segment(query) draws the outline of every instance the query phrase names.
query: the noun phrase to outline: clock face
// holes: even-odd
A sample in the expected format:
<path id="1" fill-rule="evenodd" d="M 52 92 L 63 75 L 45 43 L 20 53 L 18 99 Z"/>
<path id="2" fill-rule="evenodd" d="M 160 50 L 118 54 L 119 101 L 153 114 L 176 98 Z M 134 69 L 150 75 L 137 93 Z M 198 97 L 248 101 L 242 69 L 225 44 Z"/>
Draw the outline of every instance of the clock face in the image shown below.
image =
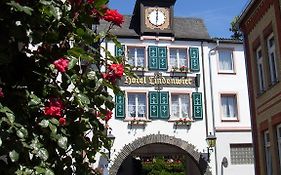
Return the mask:
<path id="1" fill-rule="evenodd" d="M 149 15 L 148 13 L 148 19 L 150 23 L 156 26 L 158 26 L 163 25 L 166 19 L 166 18 L 165 14 L 161 11 L 157 9 L 153 10 Z"/>
<path id="2" fill-rule="evenodd" d="M 162 29 L 160 30 L 168 29 L 169 27 L 170 22 L 169 19 L 170 12 L 168 8 L 160 7 L 150 7 L 145 9 L 145 21 L 146 27 L 150 28 L 151 29 Z"/>

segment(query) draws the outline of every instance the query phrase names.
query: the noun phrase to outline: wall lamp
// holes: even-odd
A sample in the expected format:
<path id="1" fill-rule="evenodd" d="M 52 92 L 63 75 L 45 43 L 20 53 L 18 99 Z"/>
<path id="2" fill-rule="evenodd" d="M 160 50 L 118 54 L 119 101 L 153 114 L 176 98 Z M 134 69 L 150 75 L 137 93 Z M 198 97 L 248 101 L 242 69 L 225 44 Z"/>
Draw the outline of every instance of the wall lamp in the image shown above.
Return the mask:
<path id="1" fill-rule="evenodd" d="M 111 133 L 111 130 L 110 130 L 107 135 L 107 137 L 110 141 L 110 147 L 108 151 L 109 156 L 108 154 L 108 157 L 110 161 L 111 152 L 111 148 L 113 145 L 114 141 L 116 137 Z"/>
<path id="2" fill-rule="evenodd" d="M 213 135 L 210 133 L 206 138 L 207 146 L 208 144 L 207 151 L 207 161 L 210 162 L 210 153 L 214 151 L 214 149 L 213 149 L 216 145 L 216 139 L 217 139 L 215 135 Z"/>

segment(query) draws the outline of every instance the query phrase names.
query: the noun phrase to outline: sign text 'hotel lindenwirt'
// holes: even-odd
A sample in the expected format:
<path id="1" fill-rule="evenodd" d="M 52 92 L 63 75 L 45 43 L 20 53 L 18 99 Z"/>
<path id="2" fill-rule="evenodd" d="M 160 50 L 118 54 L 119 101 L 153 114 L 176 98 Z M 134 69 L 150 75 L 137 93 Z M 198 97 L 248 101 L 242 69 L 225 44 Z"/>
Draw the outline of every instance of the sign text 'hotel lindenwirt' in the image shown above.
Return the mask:
<path id="1" fill-rule="evenodd" d="M 178 77 L 160 76 L 161 77 L 153 76 L 135 77 L 131 77 L 125 76 L 124 79 L 121 84 L 124 86 L 152 86 L 161 85 L 165 87 L 171 87 L 175 86 L 180 87 L 195 87 L 195 77 Z"/>

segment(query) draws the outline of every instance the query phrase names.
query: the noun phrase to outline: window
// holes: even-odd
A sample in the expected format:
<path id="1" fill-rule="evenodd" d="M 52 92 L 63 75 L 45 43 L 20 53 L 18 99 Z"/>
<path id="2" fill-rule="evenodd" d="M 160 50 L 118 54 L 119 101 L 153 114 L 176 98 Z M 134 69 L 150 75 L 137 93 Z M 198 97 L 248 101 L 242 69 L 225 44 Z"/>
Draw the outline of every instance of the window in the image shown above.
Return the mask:
<path id="1" fill-rule="evenodd" d="M 189 94 L 172 94 L 171 97 L 171 103 L 172 101 L 171 110 L 171 117 L 176 118 L 190 118 L 190 100 Z"/>
<path id="2" fill-rule="evenodd" d="M 275 84 L 277 82 L 278 78 L 277 65 L 276 61 L 275 44 L 274 37 L 272 33 L 267 39 L 268 56 L 270 75 L 271 80 L 271 84 Z"/>
<path id="3" fill-rule="evenodd" d="M 258 73 L 259 89 L 261 94 L 265 89 L 264 71 L 263 60 L 262 55 L 262 51 L 260 46 L 256 51 L 257 68 Z"/>
<path id="4" fill-rule="evenodd" d="M 233 53 L 232 50 L 222 49 L 223 50 L 218 50 L 219 60 L 219 71 L 225 73 L 233 73 L 234 71 L 233 57 Z"/>
<path id="5" fill-rule="evenodd" d="M 252 144 L 230 144 L 230 148 L 231 164 L 253 164 L 254 162 L 254 157 Z"/>
<path id="6" fill-rule="evenodd" d="M 127 48 L 128 52 L 128 64 L 129 64 L 134 67 L 145 67 L 145 48 L 143 47 L 129 47 Z"/>
<path id="7" fill-rule="evenodd" d="M 130 117 L 145 117 L 146 111 L 146 94 L 144 93 L 128 93 L 128 111 L 127 116 Z"/>
<path id="8" fill-rule="evenodd" d="M 238 118 L 237 102 L 237 98 L 235 94 L 222 94 L 221 97 L 221 107 L 222 115 L 223 119 L 232 120 L 237 120 Z"/>
<path id="9" fill-rule="evenodd" d="M 265 131 L 264 134 L 264 151 L 265 155 L 266 167 L 266 171 L 267 175 L 271 175 L 273 174 L 272 169 L 272 156 L 270 150 L 270 140 L 269 131 Z"/>
<path id="10" fill-rule="evenodd" d="M 277 142 L 278 146 L 279 158 L 279 163 L 281 168 L 281 125 L 280 123 L 277 127 Z"/>
<path id="11" fill-rule="evenodd" d="M 179 68 L 183 67 L 187 68 L 187 49 L 183 48 L 171 48 L 169 49 L 170 53 L 170 68 Z"/>

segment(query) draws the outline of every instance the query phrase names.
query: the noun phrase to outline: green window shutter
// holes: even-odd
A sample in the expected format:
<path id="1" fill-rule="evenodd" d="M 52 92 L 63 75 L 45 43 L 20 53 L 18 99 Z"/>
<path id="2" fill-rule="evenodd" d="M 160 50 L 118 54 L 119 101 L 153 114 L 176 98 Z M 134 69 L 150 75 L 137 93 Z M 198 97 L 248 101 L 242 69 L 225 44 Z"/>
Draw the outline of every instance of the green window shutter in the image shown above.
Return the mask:
<path id="1" fill-rule="evenodd" d="M 124 56 L 125 47 L 123 44 L 121 47 L 115 46 L 115 56 L 121 56 L 119 57 Z"/>
<path id="2" fill-rule="evenodd" d="M 160 98 L 159 96 L 160 106 L 159 104 L 160 108 L 160 115 L 159 117 L 163 119 L 169 118 L 169 93 L 167 92 L 160 92 Z"/>
<path id="3" fill-rule="evenodd" d="M 115 117 L 118 118 L 124 118 L 125 116 L 125 99 L 123 94 L 121 92 L 120 94 L 116 94 L 115 97 Z"/>
<path id="4" fill-rule="evenodd" d="M 194 72 L 196 72 L 200 71 L 199 55 L 199 49 L 194 47 L 190 47 L 189 49 L 190 65 L 190 70 Z"/>
<path id="5" fill-rule="evenodd" d="M 159 112 L 159 101 L 158 92 L 149 92 L 149 112 L 150 118 L 158 118 Z"/>
<path id="6" fill-rule="evenodd" d="M 158 52 L 159 68 L 161 70 L 167 70 L 168 66 L 167 65 L 167 48 L 165 47 L 158 47 Z"/>
<path id="7" fill-rule="evenodd" d="M 148 49 L 148 60 L 149 64 L 148 66 L 150 70 L 154 70 L 158 69 L 158 47 L 156 46 L 149 46 Z"/>
<path id="8" fill-rule="evenodd" d="M 193 118 L 196 119 L 203 119 L 203 112 L 202 97 L 202 93 L 198 92 L 194 92 L 193 94 L 192 92 L 192 97 L 193 113 Z"/>

